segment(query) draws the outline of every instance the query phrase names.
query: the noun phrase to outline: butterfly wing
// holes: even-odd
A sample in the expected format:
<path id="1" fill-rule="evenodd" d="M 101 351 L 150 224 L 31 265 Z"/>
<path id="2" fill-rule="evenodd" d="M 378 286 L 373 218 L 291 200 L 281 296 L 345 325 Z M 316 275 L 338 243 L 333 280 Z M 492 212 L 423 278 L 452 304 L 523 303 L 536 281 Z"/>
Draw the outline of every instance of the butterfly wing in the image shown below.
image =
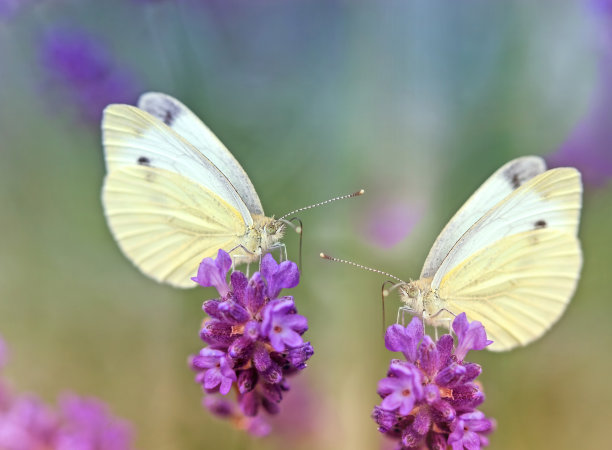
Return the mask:
<path id="1" fill-rule="evenodd" d="M 210 190 L 238 211 L 246 225 L 251 225 L 253 221 L 248 208 L 230 181 L 211 161 L 186 140 L 162 122 L 148 113 L 130 105 L 113 104 L 105 108 L 102 124 L 103 141 L 107 170 L 109 174 L 120 168 L 133 165 L 162 169 L 177 173 Z"/>
<path id="2" fill-rule="evenodd" d="M 215 165 L 227 178 L 234 187 L 252 214 L 264 215 L 263 208 L 254 187 L 245 171 L 225 146 L 200 119 L 183 104 L 169 95 L 153 92 L 142 94 L 139 100 L 138 107 L 160 120 L 190 143 Z"/>
<path id="3" fill-rule="evenodd" d="M 494 206 L 530 179 L 546 170 L 544 159 L 533 156 L 527 156 L 510 161 L 499 169 L 484 182 L 456 213 L 440 233 L 432 247 L 425 261 L 420 278 L 432 278 L 453 246 L 466 231 Z"/>
<path id="4" fill-rule="evenodd" d="M 507 236 L 531 230 L 542 229 L 552 229 L 561 231 L 571 236 L 577 235 L 581 205 L 582 186 L 579 172 L 572 168 L 559 168 L 547 171 L 529 180 L 492 208 L 460 237 L 443 261 L 432 280 L 432 288 L 437 289 L 440 285 L 442 278 L 455 267 L 480 250 Z"/>
<path id="5" fill-rule="evenodd" d="M 487 336 L 495 342 L 488 349 L 496 351 L 508 350 L 520 345 L 526 345 L 539 337 L 557 321 L 565 309 L 575 290 L 582 262 L 580 246 L 576 235 L 553 229 L 536 229 L 508 236 L 476 252 L 443 276 L 439 284 L 438 295 L 444 302 L 444 307 L 455 314 L 465 312 L 470 320 L 477 320 L 482 322 L 487 332 Z"/>
<path id="6" fill-rule="evenodd" d="M 102 195 L 107 220 L 114 236 L 123 252 L 142 272 L 160 282 L 183 288 L 196 286 L 190 278 L 196 274 L 200 261 L 206 257 L 214 257 L 220 247 L 228 251 L 240 243 L 240 238 L 245 234 L 245 226 L 240 212 L 213 191 L 180 174 L 162 168 L 132 165 L 116 168 L 109 173 L 105 180 Z"/>

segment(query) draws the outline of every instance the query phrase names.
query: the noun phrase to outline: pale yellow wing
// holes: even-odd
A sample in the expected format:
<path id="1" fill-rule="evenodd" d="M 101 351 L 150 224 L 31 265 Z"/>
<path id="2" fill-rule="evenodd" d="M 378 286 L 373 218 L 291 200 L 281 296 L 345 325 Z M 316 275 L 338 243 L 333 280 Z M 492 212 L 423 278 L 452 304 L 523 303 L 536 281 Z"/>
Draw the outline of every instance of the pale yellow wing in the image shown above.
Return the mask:
<path id="1" fill-rule="evenodd" d="M 432 278 L 452 248 L 465 232 L 499 202 L 504 199 L 523 184 L 546 170 L 546 164 L 542 158 L 534 156 L 528 156 L 515 159 L 505 164 L 492 175 L 481 185 L 455 214 L 440 233 L 433 245 L 424 263 L 420 278 Z"/>
<path id="2" fill-rule="evenodd" d="M 107 170 L 110 173 L 122 167 L 131 166 L 139 166 L 163 169 L 179 174 L 210 190 L 241 213 L 244 222 L 250 225 L 253 223 L 251 214 L 240 195 L 225 174 L 209 159 L 182 136 L 157 118 L 145 111 L 130 105 L 113 104 L 105 107 L 102 123 L 102 134 Z"/>
<path id="3" fill-rule="evenodd" d="M 571 235 L 577 236 L 582 200 L 582 186 L 580 174 L 575 168 L 557 168 L 542 173 L 530 179 L 493 207 L 463 234 L 448 253 L 433 277 L 432 288 L 437 289 L 445 275 L 476 252 L 510 235 L 538 229 L 555 229 Z"/>
<path id="4" fill-rule="evenodd" d="M 178 100 L 166 94 L 155 92 L 147 92 L 138 99 L 138 108 L 147 112 L 164 123 L 197 149 L 220 170 L 236 190 L 252 215 L 264 215 L 263 208 L 254 187 L 245 171 L 227 148 L 193 112 Z"/>
<path id="5" fill-rule="evenodd" d="M 559 319 L 575 291 L 582 263 L 582 256 L 578 239 L 572 234 L 552 229 L 538 229 L 508 236 L 475 253 L 445 275 L 440 284 L 438 294 L 445 308 L 455 314 L 465 312 L 469 320 L 478 320 L 484 324 L 488 337 L 495 342 L 488 348 L 495 351 L 508 350 L 520 345 L 525 345 L 540 337 Z"/>
<path id="6" fill-rule="evenodd" d="M 202 258 L 215 256 L 219 248 L 228 251 L 238 245 L 246 230 L 246 226 L 240 213 L 214 192 L 184 176 L 161 168 L 142 166 L 125 166 L 114 169 L 106 176 L 102 193 L 102 200 L 109 226 L 122 251 L 142 272 L 155 280 L 183 288 L 192 287 L 196 285 L 190 278 L 196 274 Z"/>

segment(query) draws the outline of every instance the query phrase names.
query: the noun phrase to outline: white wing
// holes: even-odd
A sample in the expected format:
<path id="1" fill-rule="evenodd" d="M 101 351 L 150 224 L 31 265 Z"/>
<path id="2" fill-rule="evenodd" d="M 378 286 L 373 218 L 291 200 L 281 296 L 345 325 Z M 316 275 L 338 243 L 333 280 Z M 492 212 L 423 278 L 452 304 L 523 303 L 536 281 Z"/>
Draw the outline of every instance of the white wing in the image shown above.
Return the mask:
<path id="1" fill-rule="evenodd" d="M 420 278 L 428 278 L 434 275 L 451 249 L 461 236 L 489 210 L 498 203 L 527 181 L 546 170 L 546 166 L 543 158 L 532 156 L 527 156 L 510 161 L 499 169 L 484 182 L 464 204 L 451 219 L 440 233 L 432 247 L 425 261 Z"/>
<path id="2" fill-rule="evenodd" d="M 164 123 L 196 148 L 207 158 L 224 174 L 234 187 L 252 214 L 264 215 L 260 200 L 247 174 L 238 162 L 224 145 L 198 117 L 183 104 L 171 96 L 160 93 L 150 92 L 142 95 L 138 102 L 138 108 L 144 110 Z"/>
<path id="3" fill-rule="evenodd" d="M 531 230 L 547 228 L 560 231 L 575 237 L 577 233 L 581 208 L 582 186 L 579 172 L 573 168 L 560 168 L 547 171 L 531 179 L 521 186 L 490 210 L 467 231 L 460 238 L 450 251 L 440 266 L 432 281 L 432 287 L 437 290 L 443 277 L 463 261 L 480 250 L 507 236 Z"/>
<path id="4" fill-rule="evenodd" d="M 210 190 L 220 197 L 240 213 L 246 225 L 251 225 L 253 221 L 249 210 L 236 190 L 225 176 L 213 163 L 182 137 L 162 122 L 145 111 L 130 105 L 113 104 L 104 109 L 102 125 L 103 143 L 108 174 L 120 168 L 128 166 L 140 166 L 164 169 L 181 175 Z"/>
<path id="5" fill-rule="evenodd" d="M 201 260 L 206 257 L 214 257 L 220 248 L 228 252 L 239 244 L 245 232 L 244 223 L 238 211 L 209 189 L 175 172 L 153 167 L 131 165 L 115 169 L 106 176 L 102 193 L 102 199 L 109 227 L 123 252 L 142 272 L 158 281 L 184 288 L 196 286 L 190 278 L 196 274 Z"/>
<path id="6" fill-rule="evenodd" d="M 508 236 L 475 253 L 445 275 L 441 282 L 438 294 L 444 301 L 444 307 L 455 314 L 465 312 L 470 320 L 482 321 L 489 338 L 495 342 L 487 349 L 495 351 L 509 350 L 519 345 L 525 345 L 539 337 L 559 319 L 575 291 L 582 262 L 580 246 L 576 236 L 553 229 L 538 229 Z"/>

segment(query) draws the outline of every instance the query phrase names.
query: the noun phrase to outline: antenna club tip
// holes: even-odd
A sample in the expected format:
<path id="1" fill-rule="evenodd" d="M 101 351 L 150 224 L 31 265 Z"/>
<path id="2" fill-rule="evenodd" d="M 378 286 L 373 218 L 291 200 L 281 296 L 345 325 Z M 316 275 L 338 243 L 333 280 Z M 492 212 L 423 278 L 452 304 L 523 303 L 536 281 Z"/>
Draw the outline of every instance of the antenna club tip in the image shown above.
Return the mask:
<path id="1" fill-rule="evenodd" d="M 322 252 L 318 255 L 323 259 L 330 259 L 330 257 L 326 254 Z"/>
<path id="2" fill-rule="evenodd" d="M 357 193 L 358 195 L 362 195 L 366 192 L 365 191 L 364 189 L 360 189 Z"/>
<path id="3" fill-rule="evenodd" d="M 382 292 L 382 296 L 385 297 L 387 297 L 389 295 L 389 291 L 386 289 L 385 288 Z"/>
<path id="4" fill-rule="evenodd" d="M 295 229 L 296 233 L 301 234 L 302 232 L 302 228 L 301 226 L 297 226 Z"/>

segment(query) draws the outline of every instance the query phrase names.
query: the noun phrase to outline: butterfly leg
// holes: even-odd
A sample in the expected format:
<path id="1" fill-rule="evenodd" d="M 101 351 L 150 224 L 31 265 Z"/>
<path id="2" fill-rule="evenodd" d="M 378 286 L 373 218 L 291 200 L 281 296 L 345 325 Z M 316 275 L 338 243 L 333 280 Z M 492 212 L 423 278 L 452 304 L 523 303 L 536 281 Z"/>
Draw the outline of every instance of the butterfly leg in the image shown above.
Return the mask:
<path id="1" fill-rule="evenodd" d="M 413 309 L 408 306 L 403 306 L 399 308 L 398 307 L 398 312 L 397 316 L 396 323 L 400 323 L 400 313 L 401 315 L 401 325 L 405 327 L 405 314 L 407 313 L 411 315 L 412 315 L 416 312 Z"/>
<path id="2" fill-rule="evenodd" d="M 239 258 L 245 258 L 248 265 L 249 264 L 250 264 L 250 259 L 248 255 L 249 254 L 254 255 L 255 253 L 249 250 L 241 244 L 240 244 L 228 251 L 228 255 L 235 251 L 239 249 L 243 250 L 246 254 L 246 255 L 241 254 L 237 254 L 231 255 L 232 257 L 232 272 L 234 271 L 237 264 L 240 264 Z M 248 275 L 248 266 L 247 267 L 247 277 Z"/>
<path id="3" fill-rule="evenodd" d="M 450 334 L 452 335 L 453 334 L 452 329 L 452 325 L 451 327 L 452 322 L 456 316 L 456 314 L 449 310 L 445 308 L 441 308 L 441 309 L 431 316 L 430 319 L 434 319 L 437 316 L 444 312 L 445 312 L 451 315 L 453 317 L 446 317 L 439 319 L 439 322 L 445 322 Z M 437 340 L 437 329 L 438 325 L 436 323 L 435 328 L 436 338 Z"/>

